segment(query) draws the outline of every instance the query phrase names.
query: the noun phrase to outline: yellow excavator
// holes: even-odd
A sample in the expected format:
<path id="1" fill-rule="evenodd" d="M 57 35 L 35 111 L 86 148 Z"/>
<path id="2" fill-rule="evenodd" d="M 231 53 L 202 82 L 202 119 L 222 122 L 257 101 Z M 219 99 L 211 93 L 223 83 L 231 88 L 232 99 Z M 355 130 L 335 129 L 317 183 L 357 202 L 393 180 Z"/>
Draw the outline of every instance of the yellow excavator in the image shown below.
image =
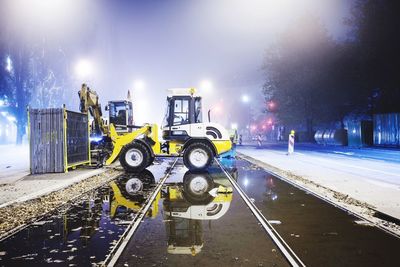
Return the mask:
<path id="1" fill-rule="evenodd" d="M 207 169 L 212 163 L 214 158 L 230 150 L 232 145 L 228 131 L 222 126 L 216 123 L 203 122 L 202 113 L 201 97 L 197 95 L 195 88 L 180 88 L 170 89 L 167 99 L 167 110 L 161 130 L 163 139 L 159 139 L 158 125 L 154 124 L 147 124 L 138 127 L 133 125 L 132 101 L 109 101 L 106 108 L 109 112 L 109 124 L 104 122 L 98 95 L 84 83 L 79 93 L 80 99 L 80 110 L 84 113 L 89 112 L 94 117 L 91 136 L 97 136 L 92 143 L 92 150 L 99 160 L 106 165 L 113 163 L 118 157 L 121 164 L 127 172 L 139 172 L 151 165 L 156 157 L 174 156 L 183 157 L 184 164 L 189 170 L 196 171 Z"/>

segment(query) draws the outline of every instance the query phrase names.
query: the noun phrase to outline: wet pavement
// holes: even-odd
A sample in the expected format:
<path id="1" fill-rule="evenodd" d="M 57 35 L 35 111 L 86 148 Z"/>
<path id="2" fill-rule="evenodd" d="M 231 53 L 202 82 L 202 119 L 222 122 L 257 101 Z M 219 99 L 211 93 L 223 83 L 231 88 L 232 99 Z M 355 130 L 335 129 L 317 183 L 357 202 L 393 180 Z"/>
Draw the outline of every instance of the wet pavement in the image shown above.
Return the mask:
<path id="1" fill-rule="evenodd" d="M 117 261 L 117 266 L 288 266 L 287 262 L 253 215 L 220 168 L 215 165 L 204 173 L 190 173 L 179 160 L 134 235 Z M 400 266 L 400 261 L 396 254 L 400 247 L 400 239 L 388 234 L 333 206 L 272 176 L 263 170 L 242 160 L 224 160 L 223 164 L 231 175 L 305 264 L 309 266 Z M 102 263 L 123 234 L 129 224 L 146 202 L 160 180 L 165 175 L 172 160 L 165 159 L 139 174 L 125 174 L 95 191 L 85 195 L 70 205 L 60 209 L 47 218 L 32 225 L 0 243 L 0 266 L 42 266 L 46 265 L 69 266 L 89 266 Z"/>
<path id="2" fill-rule="evenodd" d="M 153 218 L 147 217 L 143 222 L 119 259 L 117 266 L 241 266 L 245 265 L 252 266 L 288 266 L 286 260 L 282 257 L 277 248 L 267 236 L 241 198 L 232 187 L 222 170 L 215 166 L 206 173 L 190 173 L 184 168 L 179 168 L 167 181 L 162 192 L 162 197 L 158 200 L 159 212 L 157 216 Z"/>
<path id="3" fill-rule="evenodd" d="M 122 175 L 115 180 L 93 192 L 84 195 L 73 203 L 65 207 L 61 208 L 52 215 L 42 220 L 37 222 L 13 236 L 0 243 L 0 266 L 39 266 L 56 264 L 60 266 L 90 266 L 94 264 L 101 264 L 126 228 L 129 221 L 133 218 L 152 190 L 159 178 L 163 176 L 169 165 L 167 161 L 161 165 L 155 165 L 141 175 L 127 174 Z M 140 181 L 142 188 L 137 187 Z"/>
<path id="4" fill-rule="evenodd" d="M 393 236 L 377 228 L 358 218 L 282 181 L 261 169 L 244 161 L 236 161 L 238 172 L 238 183 L 250 198 L 254 199 L 256 205 L 267 219 L 275 222 L 274 227 L 294 251 L 307 266 L 400 266 L 400 259 L 398 255 L 400 247 L 400 239 Z"/>

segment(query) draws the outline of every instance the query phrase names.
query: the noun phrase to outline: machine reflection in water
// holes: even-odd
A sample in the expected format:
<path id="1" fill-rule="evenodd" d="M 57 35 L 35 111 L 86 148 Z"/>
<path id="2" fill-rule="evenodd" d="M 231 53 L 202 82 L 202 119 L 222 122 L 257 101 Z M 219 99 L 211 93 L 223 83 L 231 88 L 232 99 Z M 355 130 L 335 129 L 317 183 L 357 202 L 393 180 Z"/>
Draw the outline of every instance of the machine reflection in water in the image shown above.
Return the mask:
<path id="1" fill-rule="evenodd" d="M 167 238 L 167 252 L 171 254 L 188 254 L 194 256 L 200 252 L 204 244 L 203 237 L 203 221 L 209 221 L 216 220 L 222 217 L 229 209 L 232 198 L 233 189 L 229 181 L 219 168 L 211 168 L 208 172 L 196 173 L 188 171 L 185 173 L 181 182 L 166 183 L 160 193 L 152 204 L 151 208 L 147 215 L 148 218 L 156 218 L 159 211 L 158 206 L 162 204 L 162 218 L 165 223 Z M 143 206 L 152 189 L 155 185 L 154 177 L 151 172 L 145 170 L 137 174 L 126 174 L 126 177 L 110 183 L 111 191 L 109 196 L 103 199 L 104 204 L 109 200 L 109 208 L 111 218 L 123 220 L 128 220 L 127 215 L 132 210 L 135 214 Z M 237 177 L 237 169 L 231 164 L 229 170 L 234 177 Z"/>
<path id="2" fill-rule="evenodd" d="M 204 244 L 202 234 L 203 221 L 209 221 L 216 220 L 222 217 L 229 209 L 232 198 L 233 190 L 228 180 L 224 177 L 222 171 L 219 176 L 215 172 L 213 176 L 209 173 L 194 173 L 188 172 L 184 175 L 182 183 L 171 185 L 167 185 L 163 202 L 164 219 L 166 228 L 168 245 L 167 252 L 171 254 L 188 254 L 194 256 L 200 252 Z"/>
<path id="3" fill-rule="evenodd" d="M 155 185 L 155 179 L 152 173 L 148 170 L 144 170 L 138 174 L 132 173 L 127 173 L 120 179 L 110 182 L 111 189 L 110 194 L 104 197 L 103 203 L 108 204 L 111 218 L 129 219 L 129 214 L 132 210 L 135 214 L 139 211 L 151 193 L 152 189 Z M 160 198 L 160 194 L 159 194 L 153 204 L 147 216 L 154 217 L 158 214 L 158 207 L 157 203 Z"/>

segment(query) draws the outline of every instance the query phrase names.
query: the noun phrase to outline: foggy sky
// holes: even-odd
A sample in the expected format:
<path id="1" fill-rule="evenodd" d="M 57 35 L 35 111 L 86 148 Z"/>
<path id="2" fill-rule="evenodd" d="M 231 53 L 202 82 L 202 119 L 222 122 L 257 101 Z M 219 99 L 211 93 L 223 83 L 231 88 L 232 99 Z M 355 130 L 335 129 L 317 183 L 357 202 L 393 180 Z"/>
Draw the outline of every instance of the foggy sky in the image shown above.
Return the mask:
<path id="1" fill-rule="evenodd" d="M 198 87 L 202 80 L 210 80 L 213 85 L 213 93 L 204 94 L 205 110 L 220 101 L 227 111 L 217 118 L 222 124 L 226 122 L 233 104 L 237 103 L 243 93 L 249 94 L 253 105 L 262 105 L 260 93 L 264 78 L 261 68 L 265 50 L 289 24 L 298 17 L 310 14 L 319 16 L 335 39 L 345 38 L 348 29 L 343 24 L 343 18 L 349 15 L 349 1 L 343 0 L 250 0 L 205 0 L 201 1 L 157 0 L 138 1 L 118 0 L 109 1 L 69 0 L 41 0 L 39 5 L 37 0 L 8 0 L 7 22 L 12 33 L 19 32 L 15 36 L 27 42 L 44 37 L 49 46 L 59 46 L 63 51 L 72 73 L 76 62 L 83 58 L 91 62 L 94 67 L 93 74 L 84 80 L 76 78 L 76 88 L 69 88 L 72 98 L 78 90 L 80 83 L 86 82 L 99 93 L 103 106 L 108 100 L 125 99 L 128 88 L 132 91 L 137 123 L 150 122 L 160 123 L 164 109 L 167 88 L 176 87 Z M 144 91 L 138 92 L 133 89 L 135 80 L 142 80 L 145 85 Z M 76 106 L 70 109 L 77 109 L 78 98 L 76 95 Z"/>

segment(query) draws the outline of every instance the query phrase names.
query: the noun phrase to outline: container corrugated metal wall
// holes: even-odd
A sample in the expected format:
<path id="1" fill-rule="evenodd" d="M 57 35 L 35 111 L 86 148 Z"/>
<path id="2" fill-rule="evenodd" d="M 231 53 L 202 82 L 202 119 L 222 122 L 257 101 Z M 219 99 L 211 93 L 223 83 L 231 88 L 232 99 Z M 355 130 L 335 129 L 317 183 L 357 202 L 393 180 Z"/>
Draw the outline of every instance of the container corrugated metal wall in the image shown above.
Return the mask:
<path id="1" fill-rule="evenodd" d="M 363 121 L 357 120 L 349 120 L 348 122 L 347 120 L 348 136 L 348 145 L 352 147 L 359 147 L 370 146 L 373 144 L 372 137 L 372 131 L 373 133 L 372 126 L 372 121 L 362 120 Z"/>
<path id="2" fill-rule="evenodd" d="M 32 174 L 59 172 L 64 172 L 64 128 L 63 124 L 64 110 L 60 108 L 56 109 L 30 109 L 29 112 L 30 134 L 29 138 L 30 144 L 30 168 Z"/>
<path id="3" fill-rule="evenodd" d="M 374 145 L 382 146 L 395 147 L 400 147 L 400 113 L 390 113 L 388 114 L 378 114 L 374 115 L 373 119 L 374 125 L 374 132 L 373 136 L 374 140 Z"/>
<path id="4" fill-rule="evenodd" d="M 68 168 L 86 163 L 90 163 L 90 156 L 88 124 L 88 118 L 86 114 L 69 111 L 62 108 L 52 108 L 50 109 L 29 109 L 29 131 L 30 153 L 30 169 L 32 174 L 49 173 L 65 172 Z"/>

